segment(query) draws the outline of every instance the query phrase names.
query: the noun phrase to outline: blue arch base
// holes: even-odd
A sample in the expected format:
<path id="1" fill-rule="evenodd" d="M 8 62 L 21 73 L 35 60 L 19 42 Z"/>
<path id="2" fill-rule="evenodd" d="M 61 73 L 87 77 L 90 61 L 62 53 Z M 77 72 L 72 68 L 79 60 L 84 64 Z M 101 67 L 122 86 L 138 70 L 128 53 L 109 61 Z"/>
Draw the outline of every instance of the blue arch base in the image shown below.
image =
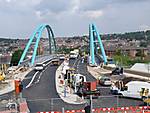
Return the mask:
<path id="1" fill-rule="evenodd" d="M 101 51 L 104 63 L 107 64 L 107 59 L 104 48 L 102 42 L 101 38 L 98 32 L 97 28 L 95 24 L 90 24 L 89 27 L 89 31 L 90 45 L 90 58 L 92 65 L 95 65 L 96 64 L 95 59 L 95 51 L 97 51 L 97 45 L 96 44 L 98 40 L 99 47 L 101 48 Z"/>
<path id="2" fill-rule="evenodd" d="M 31 36 L 25 48 L 18 64 L 19 65 L 22 63 L 25 57 L 30 46 L 33 41 L 34 37 L 36 40 L 36 42 L 34 48 L 33 55 L 32 53 L 31 65 L 33 65 L 35 60 L 36 55 L 38 46 L 39 44 L 40 39 L 42 35 L 43 30 L 46 28 L 48 33 L 49 40 L 50 54 L 52 53 L 52 42 L 54 46 L 54 51 L 56 51 L 56 43 L 54 38 L 54 34 L 50 26 L 46 24 L 43 24 L 37 27 L 37 28 Z"/>

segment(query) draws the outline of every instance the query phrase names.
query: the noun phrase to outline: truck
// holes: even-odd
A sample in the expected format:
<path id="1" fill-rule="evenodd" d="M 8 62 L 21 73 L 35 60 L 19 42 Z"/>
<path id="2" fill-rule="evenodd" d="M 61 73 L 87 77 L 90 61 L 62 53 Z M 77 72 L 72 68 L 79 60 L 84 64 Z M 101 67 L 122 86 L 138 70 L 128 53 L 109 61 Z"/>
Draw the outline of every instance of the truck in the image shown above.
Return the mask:
<path id="1" fill-rule="evenodd" d="M 120 82 L 121 87 L 113 88 L 116 87 L 116 86 L 111 87 L 111 92 L 116 92 L 117 90 L 117 94 L 124 96 L 122 97 L 127 97 L 141 99 L 145 98 L 149 96 L 150 96 L 150 91 L 149 93 L 150 89 L 150 83 L 141 81 L 132 81 L 128 82 L 128 83 L 124 85 L 121 83 Z"/>
<path id="2" fill-rule="evenodd" d="M 78 57 L 79 53 L 79 51 L 75 50 L 74 51 L 70 51 L 70 58 L 73 58 L 74 59 Z"/>
<path id="3" fill-rule="evenodd" d="M 79 88 L 77 92 L 77 95 L 81 96 L 79 97 L 90 98 L 90 96 L 91 94 L 93 98 L 98 98 L 99 95 L 100 97 L 100 92 L 101 91 L 97 90 L 97 82 L 95 81 L 87 81 L 89 82 L 84 82 Z"/>

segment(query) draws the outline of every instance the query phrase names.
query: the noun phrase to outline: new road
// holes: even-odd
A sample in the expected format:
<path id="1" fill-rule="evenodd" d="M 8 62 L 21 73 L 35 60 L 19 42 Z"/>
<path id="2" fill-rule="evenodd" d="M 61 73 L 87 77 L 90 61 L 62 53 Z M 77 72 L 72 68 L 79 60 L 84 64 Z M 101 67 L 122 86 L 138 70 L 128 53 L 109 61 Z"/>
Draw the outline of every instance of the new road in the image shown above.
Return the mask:
<path id="1" fill-rule="evenodd" d="M 23 97 L 27 99 L 27 101 L 29 108 L 31 112 L 48 111 L 61 111 L 64 106 L 65 111 L 66 110 L 83 109 L 85 105 L 75 105 L 66 103 L 62 100 L 60 99 L 59 95 L 56 90 L 55 82 L 55 76 L 58 66 L 54 66 L 48 65 L 44 70 L 40 72 L 32 71 L 27 75 L 27 78 L 31 78 L 30 81 L 27 79 L 24 80 L 24 84 L 25 84 L 30 87 L 23 90 Z M 108 107 L 117 107 L 124 106 L 122 107 L 129 106 L 137 106 L 143 104 L 143 102 L 139 100 L 130 99 L 126 98 L 119 98 L 115 96 L 110 94 L 110 88 L 108 87 L 103 87 L 99 85 L 98 88 L 99 88 L 101 92 L 101 96 L 97 99 L 93 99 L 93 108 Z M 96 79 L 89 73 L 87 71 L 86 63 L 82 63 L 80 58 L 78 59 L 72 59 L 69 61 L 70 65 L 75 67 L 78 73 L 85 75 L 87 79 L 87 81 L 95 81 Z M 31 84 L 29 84 L 31 80 L 33 81 Z M 33 80 L 32 80 L 33 76 L 35 79 Z M 36 76 L 34 77 L 34 76 L 36 73 Z"/>
<path id="2" fill-rule="evenodd" d="M 33 113 L 43 111 L 61 111 L 64 106 L 65 111 L 66 110 L 83 109 L 85 105 L 75 105 L 66 103 L 62 100 L 60 99 L 59 95 L 56 90 L 55 82 L 55 76 L 58 66 L 54 66 L 48 65 L 47 66 L 43 71 L 34 71 L 34 70 L 29 73 L 23 81 L 25 88 L 23 91 L 23 97 L 26 98 L 28 106 L 31 113 Z M 93 99 L 93 108 L 110 107 L 117 107 L 134 106 L 138 106 L 143 104 L 143 102 L 139 100 L 130 99 L 126 98 L 119 98 L 115 96 L 110 94 L 110 88 L 108 87 L 104 87 L 99 85 L 98 88 L 99 90 L 100 88 L 101 96 L 97 99 Z M 77 72 L 86 76 L 88 82 L 89 81 L 93 81 L 97 80 L 87 71 L 87 65 L 86 63 L 82 63 L 82 61 L 79 57 L 79 59 L 70 59 L 69 64 L 70 62 L 70 66 L 74 66 L 76 68 Z"/>
<path id="3" fill-rule="evenodd" d="M 25 89 L 24 89 L 23 93 L 23 97 L 27 99 L 27 101 L 29 108 L 31 112 L 48 111 L 54 110 L 57 111 L 61 111 L 62 107 L 64 107 L 66 109 L 83 109 L 84 107 L 84 105 L 74 105 L 63 102 L 60 98 L 57 92 L 56 93 L 55 78 L 56 68 L 57 70 L 58 66 L 52 66 L 48 65 L 46 69 L 41 72 L 37 73 L 42 76 L 40 78 L 40 79 L 38 83 L 34 83 L 29 87 Z M 33 76 L 34 73 L 30 72 L 28 76 Z"/>
<path id="4" fill-rule="evenodd" d="M 98 85 L 97 89 L 100 90 L 101 94 L 101 96 L 97 99 L 93 99 L 93 108 L 99 108 L 104 107 L 102 108 L 109 107 L 121 107 L 132 106 L 136 106 L 143 105 L 143 102 L 140 100 L 131 99 L 127 98 L 120 98 L 116 96 L 111 94 L 110 91 L 110 87 L 106 87 L 104 86 Z M 69 64 L 70 62 L 70 66 L 74 66 L 77 70 L 77 72 L 85 76 L 86 76 L 87 81 L 96 81 L 96 80 L 87 70 L 87 65 L 86 63 L 82 63 L 82 59 L 80 57 L 79 59 L 75 60 L 77 59 L 70 59 Z"/>

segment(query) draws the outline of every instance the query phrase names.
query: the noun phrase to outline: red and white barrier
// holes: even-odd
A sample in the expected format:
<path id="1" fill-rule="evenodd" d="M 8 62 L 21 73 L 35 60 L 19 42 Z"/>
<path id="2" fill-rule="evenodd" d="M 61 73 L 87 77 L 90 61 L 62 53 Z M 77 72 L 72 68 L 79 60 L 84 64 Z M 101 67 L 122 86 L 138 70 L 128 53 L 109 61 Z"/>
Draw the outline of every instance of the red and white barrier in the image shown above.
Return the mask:
<path id="1" fill-rule="evenodd" d="M 117 111 L 125 113 L 129 112 L 133 112 L 136 113 L 134 112 L 139 113 L 150 113 L 150 107 L 150 106 L 133 106 L 135 107 L 131 106 L 129 107 L 125 107 L 111 108 L 100 108 L 92 109 L 93 113 L 96 112 L 96 113 L 99 112 L 97 113 L 103 112 L 107 113 L 114 112 L 116 113 Z M 64 112 L 66 113 L 85 113 L 85 110 L 68 110 L 66 111 Z M 39 113 L 60 113 L 62 112 L 52 111 L 50 112 L 36 112 Z M 145 110 L 149 110 L 148 112 Z M 136 112 L 137 111 L 139 112 Z"/>

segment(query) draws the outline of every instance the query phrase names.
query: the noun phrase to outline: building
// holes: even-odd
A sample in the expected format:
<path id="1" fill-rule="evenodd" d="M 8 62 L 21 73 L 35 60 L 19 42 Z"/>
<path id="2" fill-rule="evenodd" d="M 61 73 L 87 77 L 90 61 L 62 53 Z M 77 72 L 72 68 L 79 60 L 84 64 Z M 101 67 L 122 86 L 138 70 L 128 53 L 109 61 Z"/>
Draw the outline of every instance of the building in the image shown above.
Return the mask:
<path id="1" fill-rule="evenodd" d="M 105 51 L 107 56 L 111 57 L 115 55 L 118 50 L 119 49 L 120 49 L 122 54 L 127 55 L 134 58 L 135 57 L 136 57 L 138 52 L 142 52 L 143 56 L 147 56 L 148 54 L 148 48 L 140 47 L 119 47 L 121 48 L 113 47 L 105 47 Z"/>

